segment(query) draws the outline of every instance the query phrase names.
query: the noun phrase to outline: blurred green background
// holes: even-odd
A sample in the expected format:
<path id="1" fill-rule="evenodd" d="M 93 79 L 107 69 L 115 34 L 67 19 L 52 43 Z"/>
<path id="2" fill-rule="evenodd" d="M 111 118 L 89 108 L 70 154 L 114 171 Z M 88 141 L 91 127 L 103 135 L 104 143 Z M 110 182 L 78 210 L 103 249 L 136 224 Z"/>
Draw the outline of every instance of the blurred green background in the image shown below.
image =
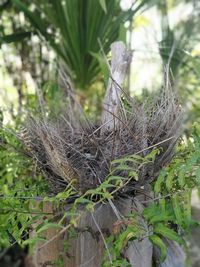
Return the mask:
<path id="1" fill-rule="evenodd" d="M 169 72 L 169 81 L 179 97 L 185 113 L 184 118 L 184 130 L 186 138 L 191 130 L 192 124 L 200 121 L 200 0 L 194 0 L 57 0 L 0 0 L 0 123 L 7 128 L 6 132 L 1 130 L 0 141 L 1 147 L 0 178 L 1 194 L 11 194 L 15 189 L 19 196 L 24 187 L 32 188 L 31 195 L 42 194 L 43 188 L 36 187 L 42 178 L 33 179 L 34 174 L 31 170 L 29 161 L 19 157 L 18 153 L 21 148 L 12 132 L 12 128 L 19 130 L 28 111 L 38 113 L 38 93 L 42 95 L 50 111 L 59 112 L 60 105 L 65 101 L 69 82 L 74 89 L 77 98 L 90 118 L 98 118 L 101 111 L 101 104 L 109 77 L 108 64 L 110 60 L 110 44 L 117 40 L 123 40 L 133 52 L 133 59 L 127 77 L 125 88 L 129 94 L 138 98 L 141 102 L 145 100 L 147 96 L 156 94 L 164 85 Z M 16 220 L 15 215 L 8 213 L 6 217 L 0 215 L 0 222 L 5 228 L 4 234 L 0 233 L 1 244 L 4 248 L 9 245 L 8 235 L 9 227 L 13 227 Z M 15 253 L 11 253 L 5 261 L 6 251 L 3 249 L 0 255 L 0 262 L 4 257 L 3 266 L 19 266 L 23 266 L 23 260 L 18 258 L 14 263 Z M 0 214 L 6 208 L 11 208 L 9 200 L 1 200 L 0 205 Z M 18 199 L 12 203 L 12 209 L 20 209 L 22 204 Z M 30 219 L 27 215 L 20 214 L 21 225 Z M 25 228 L 21 227 L 15 240 L 23 235 Z M 15 182 L 18 178 L 17 188 Z M 28 206 L 28 202 L 23 202 Z M 20 228 L 16 224 L 16 229 Z"/>

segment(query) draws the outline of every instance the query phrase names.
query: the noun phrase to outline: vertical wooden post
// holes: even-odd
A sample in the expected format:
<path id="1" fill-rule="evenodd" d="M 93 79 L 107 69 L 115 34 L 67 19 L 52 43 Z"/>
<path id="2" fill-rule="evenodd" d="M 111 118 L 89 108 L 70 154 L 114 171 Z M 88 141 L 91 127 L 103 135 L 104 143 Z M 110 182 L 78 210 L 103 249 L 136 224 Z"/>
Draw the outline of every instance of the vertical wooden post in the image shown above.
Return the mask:
<path id="1" fill-rule="evenodd" d="M 102 120 L 102 125 L 104 125 L 104 127 L 102 127 L 102 131 L 111 130 L 115 127 L 117 127 L 118 122 L 120 121 L 116 119 L 119 115 L 120 106 L 121 100 L 121 89 L 123 85 L 125 79 L 129 64 L 130 64 L 132 55 L 130 51 L 127 50 L 125 45 L 123 42 L 119 41 L 112 44 L 111 46 L 112 58 L 111 63 L 110 76 L 105 96 L 103 103 Z"/>

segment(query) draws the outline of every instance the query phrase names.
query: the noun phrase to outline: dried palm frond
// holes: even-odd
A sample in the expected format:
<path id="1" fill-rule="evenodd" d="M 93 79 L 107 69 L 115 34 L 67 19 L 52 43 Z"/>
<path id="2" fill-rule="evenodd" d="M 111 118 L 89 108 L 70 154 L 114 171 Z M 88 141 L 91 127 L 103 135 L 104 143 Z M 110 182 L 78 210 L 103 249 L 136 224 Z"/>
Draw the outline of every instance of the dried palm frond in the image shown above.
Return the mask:
<path id="1" fill-rule="evenodd" d="M 62 113 L 56 122 L 51 122 L 44 118 L 39 120 L 31 117 L 27 120 L 26 129 L 21 133 L 21 138 L 31 155 L 37 162 L 43 172 L 52 185 L 52 191 L 56 193 L 64 189 L 73 178 L 77 180 L 76 188 L 79 192 L 83 192 L 88 189 L 97 187 L 108 176 L 110 165 L 112 160 L 117 159 L 140 152 L 141 156 L 151 151 L 153 146 L 158 147 L 161 152 L 157 157 L 153 165 L 147 166 L 141 170 L 140 177 L 138 183 L 142 185 L 151 181 L 162 167 L 169 162 L 173 154 L 173 149 L 180 134 L 181 116 L 180 106 L 175 95 L 169 87 L 166 87 L 162 95 L 159 99 L 140 105 L 132 98 L 124 96 L 126 104 L 119 118 L 115 116 L 115 121 L 119 120 L 119 127 L 115 127 L 109 130 L 102 131 L 103 125 L 101 122 L 97 123 L 88 122 L 87 117 L 77 115 L 77 111 L 69 110 L 66 114 Z M 119 174 L 126 176 L 126 172 Z"/>
<path id="2" fill-rule="evenodd" d="M 157 157 L 154 163 L 146 165 L 140 169 L 139 180 L 130 183 L 126 185 L 126 192 L 130 192 L 134 186 L 142 186 L 151 182 L 157 175 L 160 169 L 172 159 L 174 147 L 180 134 L 181 124 L 181 110 L 175 94 L 172 90 L 169 82 L 167 82 L 162 94 L 157 98 L 150 99 L 143 104 L 140 104 L 126 94 L 122 87 L 125 76 L 126 70 L 130 62 L 131 54 L 122 42 L 116 42 L 111 46 L 112 54 L 111 75 L 103 105 L 103 109 L 101 121 L 94 123 L 88 120 L 80 106 L 76 102 L 74 94 L 68 87 L 69 99 L 67 112 L 61 112 L 56 122 L 51 121 L 44 117 L 36 119 L 30 117 L 27 121 L 25 128 L 21 134 L 20 137 L 32 157 L 37 161 L 38 165 L 52 185 L 52 191 L 56 193 L 64 189 L 71 180 L 76 180 L 76 188 L 79 193 L 84 192 L 91 188 L 95 188 L 104 181 L 109 174 L 111 163 L 114 159 L 119 159 L 123 157 L 135 154 L 140 154 L 144 156 L 148 153 L 155 147 L 160 148 L 160 153 Z M 120 171 L 117 174 L 127 179 L 127 171 Z"/>

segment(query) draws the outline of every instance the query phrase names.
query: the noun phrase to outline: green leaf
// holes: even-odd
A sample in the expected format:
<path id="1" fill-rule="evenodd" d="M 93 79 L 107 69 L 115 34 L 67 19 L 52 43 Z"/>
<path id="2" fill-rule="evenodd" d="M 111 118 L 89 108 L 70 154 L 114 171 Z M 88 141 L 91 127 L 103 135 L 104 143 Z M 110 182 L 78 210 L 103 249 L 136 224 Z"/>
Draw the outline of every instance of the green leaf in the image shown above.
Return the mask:
<path id="1" fill-rule="evenodd" d="M 124 177 L 118 176 L 109 176 L 107 180 L 107 182 L 115 185 L 116 186 L 123 186 Z"/>
<path id="2" fill-rule="evenodd" d="M 37 230 L 37 232 L 38 234 L 49 229 L 54 228 L 62 228 L 62 226 L 55 223 L 45 223 L 42 227 Z"/>
<path id="3" fill-rule="evenodd" d="M 71 188 L 66 189 L 68 190 L 58 193 L 55 197 L 55 199 L 65 199 L 70 198 L 68 197 L 74 195 L 73 189 Z"/>
<path id="4" fill-rule="evenodd" d="M 182 167 L 182 168 L 178 173 L 178 182 L 181 188 L 183 188 L 185 184 L 186 180 L 186 172 L 184 167 Z"/>
<path id="5" fill-rule="evenodd" d="M 78 204 L 88 204 L 92 203 L 91 200 L 88 199 L 83 197 L 80 197 L 76 199 L 75 202 L 76 206 Z"/>
<path id="6" fill-rule="evenodd" d="M 152 160 L 154 163 L 156 156 L 160 153 L 159 149 L 153 149 L 150 153 L 145 156 L 145 159 Z"/>
<path id="7" fill-rule="evenodd" d="M 162 212 L 165 212 L 166 210 L 166 199 L 164 197 L 159 200 L 159 205 L 161 208 Z"/>
<path id="8" fill-rule="evenodd" d="M 39 242 L 44 242 L 47 240 L 45 238 L 35 237 L 31 238 L 30 238 L 24 241 L 23 244 L 24 245 L 34 245 Z"/>
<path id="9" fill-rule="evenodd" d="M 137 182 L 139 178 L 138 176 L 138 173 L 136 171 L 130 170 L 132 171 L 129 171 L 128 175 L 129 177 L 133 177 Z"/>
<path id="10" fill-rule="evenodd" d="M 184 240 L 173 230 L 164 225 L 159 223 L 155 226 L 153 231 L 155 231 L 153 232 L 162 236 L 175 241 L 179 243 L 180 244 L 184 244 Z"/>
<path id="11" fill-rule="evenodd" d="M 154 191 L 157 195 L 158 194 L 161 192 L 161 188 L 165 179 L 165 177 L 167 173 L 165 170 L 162 170 L 160 173 L 159 177 L 158 177 L 154 187 Z"/>
<path id="12" fill-rule="evenodd" d="M 171 205 L 165 203 L 165 201 L 159 201 L 159 203 L 154 203 L 144 209 L 143 214 L 146 219 L 149 223 L 150 224 L 154 224 L 158 222 L 163 222 L 174 221 L 174 214 Z"/>
<path id="13" fill-rule="evenodd" d="M 195 179 L 199 187 L 200 183 L 200 169 L 199 166 L 195 172 Z"/>
<path id="14" fill-rule="evenodd" d="M 86 207 L 87 210 L 92 213 L 94 212 L 94 203 L 90 202 L 92 203 L 87 204 Z"/>
<path id="15" fill-rule="evenodd" d="M 107 85 L 109 78 L 109 69 L 107 63 L 107 59 L 103 57 L 103 56 L 98 53 L 91 52 L 90 54 L 97 59 L 101 69 L 101 73 L 103 74 L 105 83 Z"/>
<path id="16" fill-rule="evenodd" d="M 108 180 L 109 182 L 114 181 L 123 181 L 121 180 L 125 178 L 121 176 L 119 176 L 115 175 L 117 176 L 113 175 L 111 176 L 109 176 Z"/>
<path id="17" fill-rule="evenodd" d="M 21 41 L 26 38 L 31 37 L 32 32 L 28 31 L 29 32 L 20 32 L 8 35 L 2 36 L 0 36 L 0 44 L 7 43 L 16 42 Z"/>
<path id="18" fill-rule="evenodd" d="M 181 204 L 180 197 L 176 194 L 172 196 L 172 203 L 174 212 L 177 222 L 178 225 L 181 226 L 182 226 L 182 224 L 184 221 L 183 215 L 181 209 Z"/>
<path id="19" fill-rule="evenodd" d="M 137 228 L 133 229 L 133 227 L 127 227 L 127 229 L 120 234 L 117 240 L 116 247 L 117 251 L 119 251 L 120 252 L 127 244 L 129 240 L 134 238 L 138 237 L 138 230 Z"/>
<path id="20" fill-rule="evenodd" d="M 32 12 L 31 12 L 26 4 L 19 0 L 12 0 L 12 1 L 14 5 L 15 6 L 20 10 L 24 12 L 24 13 L 29 19 L 31 23 L 33 23 L 34 26 L 42 32 L 40 33 L 46 34 L 46 29 L 44 21 L 40 19 L 42 18 L 38 17 L 40 16 L 36 17 L 36 15 Z"/>
<path id="21" fill-rule="evenodd" d="M 184 216 L 184 220 L 188 227 L 189 227 L 192 221 L 191 214 L 192 211 L 191 204 L 192 189 L 191 189 L 187 191 L 186 191 L 184 195 L 184 203 L 183 210 Z"/>
<path id="22" fill-rule="evenodd" d="M 113 160 L 112 163 L 113 164 L 117 164 L 115 163 L 121 164 L 126 162 L 130 162 L 137 163 L 138 161 L 141 162 L 145 162 L 145 158 L 142 157 L 138 155 L 130 155 L 130 156 L 117 159 Z"/>
<path id="23" fill-rule="evenodd" d="M 161 214 L 157 214 L 153 216 L 152 217 L 149 221 L 150 224 L 154 224 L 158 222 L 166 222 L 174 220 L 172 219 L 174 218 L 170 215 L 165 213 L 159 213 Z"/>
<path id="24" fill-rule="evenodd" d="M 146 220 L 151 220 L 149 219 L 153 217 L 151 216 L 155 216 L 154 215 L 158 209 L 158 208 L 157 204 L 154 204 L 154 203 L 150 205 L 143 210 L 143 214 Z"/>
<path id="25" fill-rule="evenodd" d="M 133 168 L 129 166 L 124 164 L 121 164 L 117 166 L 116 165 L 115 170 L 126 171 L 132 171 L 133 169 Z"/>
<path id="26" fill-rule="evenodd" d="M 151 235 L 149 238 L 149 239 L 152 243 L 153 245 L 157 246 L 160 250 L 161 255 L 161 259 L 160 259 L 162 263 L 166 258 L 167 254 L 167 248 L 163 241 L 162 240 L 158 235 Z"/>
<path id="27" fill-rule="evenodd" d="M 125 26 L 123 24 L 120 26 L 119 35 L 119 39 L 118 37 L 119 40 L 124 42 L 125 44 L 126 42 L 127 30 Z"/>
<path id="28" fill-rule="evenodd" d="M 99 2 L 101 6 L 105 13 L 107 13 L 106 0 L 99 0 Z"/>
<path id="29" fill-rule="evenodd" d="M 165 184 L 168 191 L 169 192 L 170 192 L 173 186 L 174 177 L 173 168 L 168 174 L 166 180 L 166 184 Z"/>

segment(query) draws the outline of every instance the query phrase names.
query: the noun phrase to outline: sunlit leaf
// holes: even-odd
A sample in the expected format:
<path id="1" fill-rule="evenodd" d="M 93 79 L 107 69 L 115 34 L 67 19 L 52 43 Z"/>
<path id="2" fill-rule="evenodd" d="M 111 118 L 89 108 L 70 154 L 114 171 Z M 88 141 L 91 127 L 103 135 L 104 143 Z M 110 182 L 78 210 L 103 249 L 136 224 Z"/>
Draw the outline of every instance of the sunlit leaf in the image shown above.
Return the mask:
<path id="1" fill-rule="evenodd" d="M 162 240 L 158 235 L 151 235 L 149 238 L 149 239 L 153 244 L 154 245 L 158 247 L 160 249 L 161 257 L 160 259 L 162 263 L 166 258 L 167 254 L 167 248 L 165 244 Z"/>
<path id="2" fill-rule="evenodd" d="M 179 243 L 180 244 L 184 244 L 184 241 L 181 236 L 178 235 L 178 233 L 162 224 L 159 224 L 155 226 L 153 230 L 154 232 L 155 233 L 167 238 L 175 241 Z"/>
<path id="3" fill-rule="evenodd" d="M 99 2 L 101 6 L 105 12 L 106 14 L 107 10 L 106 5 L 106 0 L 99 0 Z"/>

